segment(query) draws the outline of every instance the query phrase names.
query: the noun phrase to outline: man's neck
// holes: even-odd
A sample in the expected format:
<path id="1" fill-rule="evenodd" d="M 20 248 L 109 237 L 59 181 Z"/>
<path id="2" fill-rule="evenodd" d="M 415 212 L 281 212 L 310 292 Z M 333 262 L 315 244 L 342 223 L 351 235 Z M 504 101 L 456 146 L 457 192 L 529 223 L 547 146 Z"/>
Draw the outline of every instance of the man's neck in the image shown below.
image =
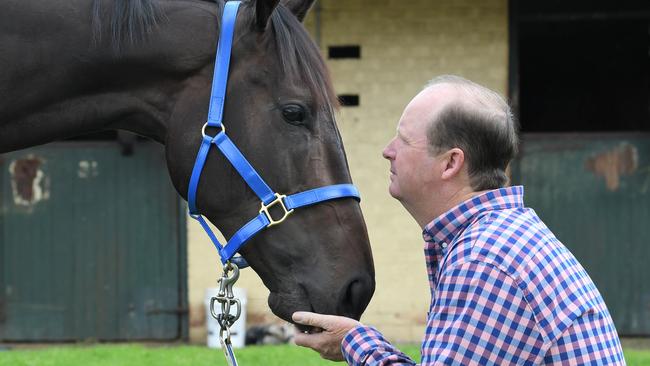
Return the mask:
<path id="1" fill-rule="evenodd" d="M 438 192 L 431 196 L 428 202 L 423 202 L 411 207 L 404 206 L 422 229 L 435 219 L 461 203 L 487 191 L 474 191 L 468 186 L 463 187 L 456 187 Z"/>

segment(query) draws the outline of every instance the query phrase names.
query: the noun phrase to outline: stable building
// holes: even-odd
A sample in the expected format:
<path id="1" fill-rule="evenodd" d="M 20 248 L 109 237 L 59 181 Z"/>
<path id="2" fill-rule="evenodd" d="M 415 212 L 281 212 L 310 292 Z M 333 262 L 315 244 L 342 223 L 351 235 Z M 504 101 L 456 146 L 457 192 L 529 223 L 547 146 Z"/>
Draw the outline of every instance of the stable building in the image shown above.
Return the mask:
<path id="1" fill-rule="evenodd" d="M 417 342 L 422 338 L 430 299 L 419 227 L 388 193 L 388 165 L 380 152 L 393 135 L 403 108 L 431 77 L 442 74 L 458 74 L 498 91 L 509 99 L 521 124 L 522 142 L 519 156 L 511 167 L 512 183 L 525 185 L 525 200 L 581 262 L 603 294 L 621 336 L 650 335 L 650 268 L 650 152 L 650 5 L 645 1 L 548 1 L 533 4 L 522 0 L 401 1 L 389 0 L 319 0 L 304 23 L 324 54 L 343 105 L 337 115 L 354 182 L 359 188 L 375 260 L 377 289 L 362 321 L 377 326 L 393 342 Z M 215 250 L 201 228 L 186 216 L 186 208 L 170 185 L 160 147 L 148 141 L 117 139 L 115 133 L 98 137 L 57 143 L 0 156 L 0 341 L 140 340 L 205 340 L 205 288 L 214 287 L 221 270 Z M 244 270 L 238 285 L 247 291 L 247 319 L 249 324 L 279 322 L 266 305 L 268 292 L 252 270 Z"/>

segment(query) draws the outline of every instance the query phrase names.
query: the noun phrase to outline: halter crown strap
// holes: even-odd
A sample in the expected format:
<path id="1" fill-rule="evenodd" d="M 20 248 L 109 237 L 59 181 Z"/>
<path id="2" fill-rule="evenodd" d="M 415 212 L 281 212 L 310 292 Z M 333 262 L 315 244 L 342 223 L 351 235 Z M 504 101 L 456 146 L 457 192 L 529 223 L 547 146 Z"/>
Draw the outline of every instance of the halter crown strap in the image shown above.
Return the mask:
<path id="1" fill-rule="evenodd" d="M 218 42 L 208 114 L 206 125 L 212 127 L 221 127 L 223 132 L 222 122 L 224 106 L 232 48 L 233 39 L 238 9 L 241 3 L 240 1 L 229 1 L 225 3 L 222 17 L 221 28 Z M 189 210 L 192 215 L 197 215 L 198 211 L 196 205 L 196 193 L 201 172 L 211 145 L 212 139 L 204 134 L 191 176 L 188 191 L 188 202 Z"/>
<path id="2" fill-rule="evenodd" d="M 227 1 L 225 5 L 222 18 L 222 23 L 215 63 L 214 73 L 207 124 L 213 127 L 220 127 L 222 123 L 223 113 L 232 46 L 233 37 L 238 9 L 240 5 L 241 1 Z"/>
<path id="3" fill-rule="evenodd" d="M 230 1 L 225 4 L 223 15 L 221 34 L 219 38 L 208 118 L 202 132 L 203 138 L 195 162 L 190 179 L 188 190 L 188 204 L 191 217 L 197 220 L 206 232 L 218 251 L 222 262 L 233 261 L 240 269 L 247 266 L 243 257 L 234 257 L 243 244 L 263 229 L 283 222 L 294 209 L 333 199 L 348 197 L 360 200 L 359 192 L 352 184 L 332 185 L 286 196 L 274 193 L 226 134 L 222 119 L 226 92 L 230 59 L 236 18 L 240 1 Z M 232 236 L 225 246 L 220 243 L 208 224 L 196 207 L 196 194 L 201 174 L 210 149 L 214 143 L 261 200 L 261 206 L 260 213 L 247 223 Z M 276 205 L 280 205 L 284 212 L 282 218 L 276 219 L 271 216 L 268 209 Z M 205 131 L 205 126 L 222 128 L 215 136 L 208 136 Z"/>

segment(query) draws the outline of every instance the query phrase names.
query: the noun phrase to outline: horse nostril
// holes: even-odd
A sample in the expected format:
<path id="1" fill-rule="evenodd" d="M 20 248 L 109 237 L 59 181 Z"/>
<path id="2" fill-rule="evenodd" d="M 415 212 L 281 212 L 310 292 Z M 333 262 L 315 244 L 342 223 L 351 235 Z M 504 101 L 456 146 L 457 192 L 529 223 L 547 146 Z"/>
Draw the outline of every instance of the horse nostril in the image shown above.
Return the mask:
<path id="1" fill-rule="evenodd" d="M 353 279 L 343 291 L 339 300 L 338 313 L 344 316 L 356 319 L 358 320 L 370 301 L 372 295 L 374 291 L 374 286 L 373 282 L 362 277 Z"/>

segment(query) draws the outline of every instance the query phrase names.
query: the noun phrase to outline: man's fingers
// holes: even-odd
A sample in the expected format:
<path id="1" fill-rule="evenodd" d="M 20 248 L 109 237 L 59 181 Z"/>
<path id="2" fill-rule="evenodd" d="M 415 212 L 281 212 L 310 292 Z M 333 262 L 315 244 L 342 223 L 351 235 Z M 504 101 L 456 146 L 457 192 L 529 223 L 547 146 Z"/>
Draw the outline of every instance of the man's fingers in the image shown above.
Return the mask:
<path id="1" fill-rule="evenodd" d="M 310 312 L 298 311 L 300 312 L 295 312 L 292 316 L 293 321 L 299 324 L 306 325 L 314 327 L 319 327 L 325 329 L 327 329 L 326 325 L 327 321 L 327 317 L 328 316 Z"/>
<path id="2" fill-rule="evenodd" d="M 300 332 L 295 334 L 294 339 L 295 344 L 300 346 L 312 348 L 317 348 L 323 341 L 319 339 L 320 333 L 314 334 L 300 333 Z"/>
<path id="3" fill-rule="evenodd" d="M 358 321 L 346 317 L 330 315 L 325 315 L 309 312 L 302 312 L 295 312 L 292 316 L 292 320 L 298 324 L 305 325 L 322 329 L 322 332 L 308 333 L 296 332 L 294 340 L 297 345 L 311 348 L 320 353 L 323 358 L 339 361 L 344 359 L 341 350 L 341 342 L 346 333 L 351 329 L 360 324 Z"/>
<path id="4" fill-rule="evenodd" d="M 322 358 L 334 361 L 340 361 L 344 359 L 340 349 L 340 342 L 338 339 L 332 340 L 330 336 L 325 333 L 317 333 L 313 334 L 297 333 L 294 338 L 295 345 L 311 348 L 320 354 Z"/>

